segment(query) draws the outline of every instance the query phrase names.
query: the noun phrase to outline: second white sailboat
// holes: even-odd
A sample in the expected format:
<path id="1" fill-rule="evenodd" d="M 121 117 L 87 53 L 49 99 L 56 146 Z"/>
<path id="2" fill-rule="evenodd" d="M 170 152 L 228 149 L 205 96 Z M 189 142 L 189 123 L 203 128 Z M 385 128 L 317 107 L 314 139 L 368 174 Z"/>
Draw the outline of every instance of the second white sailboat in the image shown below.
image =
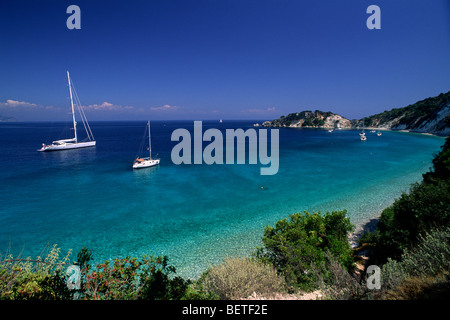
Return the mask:
<path id="1" fill-rule="evenodd" d="M 152 159 L 151 152 L 151 144 L 150 125 L 150 121 L 148 121 L 146 129 L 144 133 L 144 138 L 148 128 L 149 141 L 148 139 L 149 145 L 148 149 L 149 151 L 149 157 L 137 157 L 133 164 L 133 169 L 138 169 L 150 167 L 157 165 L 160 163 L 160 159 Z"/>

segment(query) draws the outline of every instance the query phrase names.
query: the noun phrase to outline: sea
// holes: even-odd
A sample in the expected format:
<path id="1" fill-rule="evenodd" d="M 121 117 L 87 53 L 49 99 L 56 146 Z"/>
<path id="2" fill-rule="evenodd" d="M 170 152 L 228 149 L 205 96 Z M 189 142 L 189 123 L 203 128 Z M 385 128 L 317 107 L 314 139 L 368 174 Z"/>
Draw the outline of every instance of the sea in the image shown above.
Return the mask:
<path id="1" fill-rule="evenodd" d="M 170 139 L 176 129 L 185 129 L 193 134 L 194 121 L 151 121 L 152 156 L 161 159 L 160 166 L 133 171 L 132 164 L 145 140 L 146 121 L 120 121 L 115 122 L 94 122 L 90 124 L 97 143 L 96 147 L 55 152 L 36 152 L 43 144 L 72 136 L 69 123 L 59 122 L 0 123 L 0 253 L 3 259 L 8 252 L 17 257 L 37 257 L 49 247 L 56 245 L 61 249 L 61 256 L 72 250 L 71 260 L 76 260 L 76 254 L 83 246 L 92 249 L 94 262 L 98 263 L 116 258 L 140 257 L 146 254 L 166 255 L 181 277 L 196 279 L 210 266 L 219 263 L 227 257 L 250 256 L 260 246 L 265 227 L 298 212 L 328 212 L 346 209 L 353 225 L 359 226 L 376 217 L 415 182 L 420 181 L 423 174 L 431 168 L 433 156 L 439 152 L 445 140 L 441 137 L 403 132 L 383 131 L 380 137 L 366 129 L 367 141 L 359 141 L 359 131 L 286 128 L 279 129 L 279 171 L 273 175 L 261 175 L 262 163 L 186 164 L 173 164 L 171 155 L 172 149 L 180 142 Z M 253 129 L 260 135 L 262 127 L 252 127 L 256 121 L 225 121 L 202 121 L 203 131 L 212 128 L 219 129 L 225 138 L 225 129 Z M 202 142 L 204 148 L 211 142 Z"/>

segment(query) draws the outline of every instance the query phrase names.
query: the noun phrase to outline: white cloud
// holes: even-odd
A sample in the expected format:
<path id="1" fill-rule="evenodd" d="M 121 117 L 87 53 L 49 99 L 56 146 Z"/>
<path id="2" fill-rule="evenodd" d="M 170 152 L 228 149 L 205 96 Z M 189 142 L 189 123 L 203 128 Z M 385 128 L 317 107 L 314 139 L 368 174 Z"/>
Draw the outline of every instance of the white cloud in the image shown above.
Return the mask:
<path id="1" fill-rule="evenodd" d="M 115 105 L 106 101 L 101 104 L 93 104 L 85 106 L 82 107 L 86 110 L 105 111 L 116 111 L 131 110 L 135 108 L 132 106 L 125 106 Z"/>
<path id="2" fill-rule="evenodd" d="M 270 108 L 262 109 L 255 108 L 251 109 L 245 109 L 240 112 L 248 113 L 265 114 L 276 112 L 280 112 L 274 107 L 268 107 Z"/>
<path id="3" fill-rule="evenodd" d="M 150 110 L 155 111 L 173 111 L 178 109 L 178 107 L 176 106 L 171 106 L 166 104 L 166 105 L 159 107 L 150 107 Z"/>
<path id="4" fill-rule="evenodd" d="M 0 103 L 0 107 L 18 108 L 25 107 L 38 107 L 40 108 L 43 107 L 36 104 L 23 101 L 18 101 L 9 99 L 4 103 Z"/>

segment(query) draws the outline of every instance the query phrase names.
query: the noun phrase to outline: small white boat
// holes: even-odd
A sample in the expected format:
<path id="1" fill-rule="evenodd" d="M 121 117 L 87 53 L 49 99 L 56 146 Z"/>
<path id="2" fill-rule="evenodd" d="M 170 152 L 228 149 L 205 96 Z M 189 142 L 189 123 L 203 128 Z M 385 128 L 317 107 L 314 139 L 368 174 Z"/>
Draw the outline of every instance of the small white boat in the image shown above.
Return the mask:
<path id="1" fill-rule="evenodd" d="M 333 131 L 333 129 L 329 129 L 328 132 L 332 133 Z"/>
<path id="2" fill-rule="evenodd" d="M 80 142 L 78 139 L 77 131 L 76 127 L 77 123 L 75 119 L 75 116 L 72 87 L 73 88 L 68 70 L 67 75 L 68 81 L 70 98 L 73 126 L 74 134 L 74 138 L 53 141 L 51 145 L 42 144 L 42 148 L 37 150 L 41 152 L 56 151 L 89 147 L 92 147 L 96 145 L 96 142 L 93 135 L 88 122 L 78 98 L 75 90 L 74 90 L 77 103 L 76 104 L 78 110 L 86 132 L 87 138 L 83 141 Z"/>
<path id="3" fill-rule="evenodd" d="M 362 132 L 359 133 L 360 137 L 361 142 L 362 141 L 366 141 L 367 139 L 367 138 L 364 131 L 364 119 L 363 121 L 363 127 Z"/>
<path id="4" fill-rule="evenodd" d="M 383 134 L 379 131 L 378 130 L 377 136 L 381 136 Z"/>
<path id="5" fill-rule="evenodd" d="M 148 127 L 149 141 L 149 148 L 148 146 L 149 153 L 149 157 L 137 157 L 133 164 L 133 169 L 137 169 L 146 168 L 158 165 L 160 163 L 160 159 L 152 159 L 151 154 L 151 146 L 150 125 L 150 121 L 148 121 L 145 132 L 144 133 L 144 140 Z"/>

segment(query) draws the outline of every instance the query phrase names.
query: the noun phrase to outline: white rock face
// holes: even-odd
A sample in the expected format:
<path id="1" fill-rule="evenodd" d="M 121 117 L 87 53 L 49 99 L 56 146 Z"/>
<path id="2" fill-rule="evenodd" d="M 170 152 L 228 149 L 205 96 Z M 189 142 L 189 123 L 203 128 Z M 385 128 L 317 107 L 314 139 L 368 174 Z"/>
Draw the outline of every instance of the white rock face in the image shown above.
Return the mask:
<path id="1" fill-rule="evenodd" d="M 443 121 L 446 117 L 450 116 L 450 103 L 449 103 L 437 113 L 437 116 L 433 119 L 432 120 L 423 122 L 418 128 L 414 129 L 414 131 L 421 132 L 437 133 L 445 135 L 449 135 L 450 133 L 450 127 L 445 126 L 445 121 Z"/>
<path id="2" fill-rule="evenodd" d="M 324 127 L 329 128 L 352 128 L 351 121 L 339 115 L 335 114 L 328 117 L 324 120 Z"/>

